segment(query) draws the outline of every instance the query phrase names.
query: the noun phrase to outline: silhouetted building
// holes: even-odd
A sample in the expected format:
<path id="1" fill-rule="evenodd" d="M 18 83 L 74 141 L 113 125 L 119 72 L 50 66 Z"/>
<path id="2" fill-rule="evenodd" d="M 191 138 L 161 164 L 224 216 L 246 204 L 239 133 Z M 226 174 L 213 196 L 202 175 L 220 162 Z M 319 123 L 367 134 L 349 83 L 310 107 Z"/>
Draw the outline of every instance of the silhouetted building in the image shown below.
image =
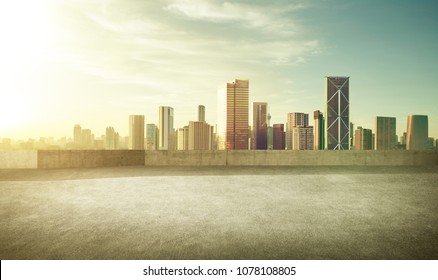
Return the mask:
<path id="1" fill-rule="evenodd" d="M 318 110 L 319 111 L 314 111 L 314 150 L 323 150 L 324 148 L 324 122 L 323 113 Z"/>
<path id="2" fill-rule="evenodd" d="M 144 136 L 145 120 L 144 115 L 130 115 L 129 118 L 129 138 L 128 149 L 133 150 L 144 150 Z"/>
<path id="3" fill-rule="evenodd" d="M 203 105 L 199 105 L 198 108 L 198 121 L 203 122 L 205 122 L 205 106 Z"/>
<path id="4" fill-rule="evenodd" d="M 396 117 L 386 117 L 376 116 L 374 123 L 374 131 L 375 135 L 374 150 L 389 150 L 396 149 L 397 145 L 396 126 Z"/>
<path id="5" fill-rule="evenodd" d="M 233 82 L 227 83 L 225 88 L 218 90 L 218 149 L 235 150 L 248 150 L 248 143 L 249 139 L 248 134 L 249 127 L 248 120 L 249 92 L 249 80 L 239 80 L 237 79 Z"/>
<path id="6" fill-rule="evenodd" d="M 325 77 L 325 122 L 325 135 L 324 139 L 325 143 L 325 148 L 329 150 L 350 150 L 350 131 L 349 124 L 350 126 L 349 111 L 349 77 Z"/>
<path id="7" fill-rule="evenodd" d="M 159 109 L 159 150 L 171 150 L 176 149 L 176 144 L 174 140 L 175 132 L 173 125 L 174 121 L 174 111 L 172 107 L 164 106 L 160 106 Z"/>
<path id="8" fill-rule="evenodd" d="M 372 150 L 373 148 L 373 134 L 371 129 L 365 129 L 360 126 L 355 130 L 354 141 L 354 149 L 357 150 Z"/>
<path id="9" fill-rule="evenodd" d="M 434 140 L 436 140 L 432 137 L 428 137 L 427 145 L 426 149 L 430 150 L 434 149 Z"/>
<path id="10" fill-rule="evenodd" d="M 427 149 L 428 137 L 428 116 L 424 115 L 409 115 L 407 122 L 407 129 L 406 150 L 422 150 Z"/>
<path id="11" fill-rule="evenodd" d="M 268 142 L 267 135 L 268 131 L 267 130 L 267 102 L 253 102 L 253 115 L 252 138 L 252 150 L 266 150 Z"/>
<path id="12" fill-rule="evenodd" d="M 284 150 L 285 148 L 285 137 L 284 124 L 274 124 L 273 127 L 273 149 L 276 150 Z"/>

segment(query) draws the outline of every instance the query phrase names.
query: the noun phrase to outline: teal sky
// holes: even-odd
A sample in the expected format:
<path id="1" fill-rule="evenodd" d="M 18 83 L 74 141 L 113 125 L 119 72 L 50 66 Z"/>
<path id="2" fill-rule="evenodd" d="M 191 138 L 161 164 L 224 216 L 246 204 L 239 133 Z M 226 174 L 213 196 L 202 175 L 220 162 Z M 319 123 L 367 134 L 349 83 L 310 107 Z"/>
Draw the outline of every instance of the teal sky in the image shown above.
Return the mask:
<path id="1" fill-rule="evenodd" d="M 314 1 L 189 1 L 165 0 L 161 1 L 93 0 L 61 1 L 51 0 L 29 1 L 0 1 L 0 95 L 0 137 L 24 138 L 46 136 L 72 136 L 73 125 L 78 123 L 99 136 L 105 132 L 105 127 L 112 126 L 123 135 L 128 135 L 128 114 L 144 114 L 147 123 L 157 123 L 159 105 L 172 106 L 175 110 L 175 126 L 180 128 L 196 118 L 197 104 L 206 105 L 206 120 L 211 124 L 216 124 L 217 87 L 236 78 L 250 80 L 250 102 L 268 102 L 272 123 L 285 123 L 287 112 L 311 112 L 324 109 L 323 77 L 331 75 L 350 76 L 350 118 L 355 125 L 373 129 L 374 116 L 397 116 L 397 134 L 406 131 L 407 114 L 423 114 L 429 116 L 429 136 L 438 138 L 438 89 L 434 84 L 438 77 L 438 5 L 436 1 L 344 1 L 336 0 Z"/>

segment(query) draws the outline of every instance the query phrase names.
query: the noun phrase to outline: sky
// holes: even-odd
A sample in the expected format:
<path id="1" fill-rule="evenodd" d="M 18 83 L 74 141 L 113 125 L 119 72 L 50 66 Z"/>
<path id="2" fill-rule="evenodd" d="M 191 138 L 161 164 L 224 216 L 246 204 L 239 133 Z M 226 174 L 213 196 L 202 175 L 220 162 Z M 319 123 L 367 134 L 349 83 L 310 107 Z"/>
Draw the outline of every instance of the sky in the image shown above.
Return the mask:
<path id="1" fill-rule="evenodd" d="M 13 0 L 0 0 L 0 138 L 72 137 L 74 124 L 91 129 L 96 136 L 104 135 L 106 127 L 112 126 L 122 135 L 128 135 L 128 116 L 134 114 L 145 115 L 146 123 L 158 123 L 158 106 L 174 106 L 175 129 L 197 119 L 197 105 L 206 105 L 206 121 L 211 124 L 217 124 L 217 88 L 237 78 L 249 80 L 250 102 L 268 102 L 272 123 L 286 123 L 287 112 L 304 112 L 312 115 L 315 110 L 324 110 L 324 76 L 350 76 L 350 119 L 356 126 L 374 129 L 374 116 L 391 116 L 397 118 L 397 135 L 405 133 L 407 114 L 429 115 L 429 136 L 438 138 L 438 88 L 435 84 L 438 79 L 438 1 L 421 1 L 289 0 L 266 1 L 258 0 L 224 1 L 208 0 L 163 0 L 151 1 L 129 0 Z"/>

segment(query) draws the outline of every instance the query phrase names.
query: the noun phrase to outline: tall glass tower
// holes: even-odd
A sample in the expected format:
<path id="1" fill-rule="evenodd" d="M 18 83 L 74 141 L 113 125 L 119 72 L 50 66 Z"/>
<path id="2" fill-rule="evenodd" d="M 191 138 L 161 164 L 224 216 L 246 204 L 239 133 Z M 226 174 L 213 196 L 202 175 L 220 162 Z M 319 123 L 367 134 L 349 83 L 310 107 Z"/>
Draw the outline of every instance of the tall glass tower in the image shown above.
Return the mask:
<path id="1" fill-rule="evenodd" d="M 225 88 L 219 89 L 218 94 L 218 141 L 218 149 L 235 150 L 248 150 L 249 143 L 248 142 L 249 137 L 248 136 L 249 125 L 248 120 L 249 96 L 249 80 L 239 80 L 237 79 L 233 82 L 227 83 Z"/>
<path id="2" fill-rule="evenodd" d="M 407 122 L 407 129 L 406 150 L 422 150 L 427 149 L 428 135 L 428 115 L 409 115 Z"/>
<path id="3" fill-rule="evenodd" d="M 349 101 L 349 77 L 337 77 L 331 76 L 324 78 L 325 90 L 325 113 L 326 119 L 324 123 L 325 127 L 324 131 L 325 149 L 332 150 L 350 150 L 350 131 L 349 108 L 350 110 Z"/>

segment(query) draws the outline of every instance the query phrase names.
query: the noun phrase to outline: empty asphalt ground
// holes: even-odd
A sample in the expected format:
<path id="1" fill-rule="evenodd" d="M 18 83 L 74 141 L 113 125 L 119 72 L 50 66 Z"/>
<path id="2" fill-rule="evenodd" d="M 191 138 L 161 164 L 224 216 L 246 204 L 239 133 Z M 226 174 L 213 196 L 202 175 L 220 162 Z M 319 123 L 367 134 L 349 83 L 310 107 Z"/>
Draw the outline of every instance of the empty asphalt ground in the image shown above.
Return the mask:
<path id="1" fill-rule="evenodd" d="M 193 167 L 131 167 L 84 169 L 24 170 L 0 170 L 0 259 L 438 259 L 438 166 L 428 167 Z"/>

